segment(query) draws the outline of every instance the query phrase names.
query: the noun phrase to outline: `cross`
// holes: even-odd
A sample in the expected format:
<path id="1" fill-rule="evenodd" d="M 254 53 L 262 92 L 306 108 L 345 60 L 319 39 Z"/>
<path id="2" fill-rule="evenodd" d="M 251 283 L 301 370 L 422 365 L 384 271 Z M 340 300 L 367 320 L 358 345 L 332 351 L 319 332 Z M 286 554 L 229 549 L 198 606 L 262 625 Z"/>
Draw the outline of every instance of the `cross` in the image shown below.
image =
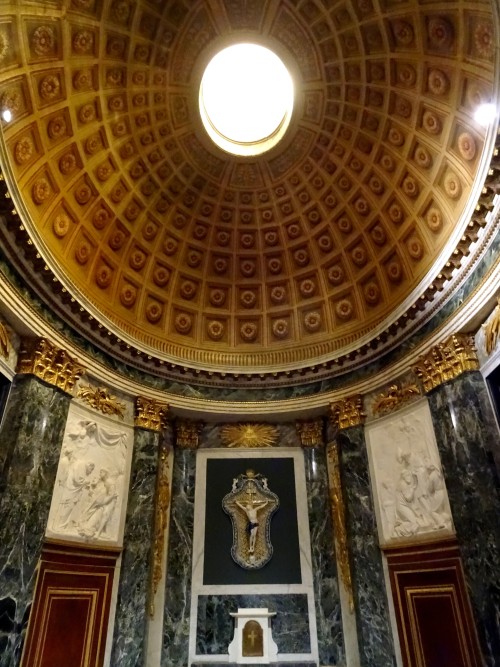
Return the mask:
<path id="1" fill-rule="evenodd" d="M 247 635 L 251 643 L 251 648 L 254 648 L 255 640 L 256 640 L 258 636 L 256 632 L 253 629 L 252 632 L 251 632 Z"/>

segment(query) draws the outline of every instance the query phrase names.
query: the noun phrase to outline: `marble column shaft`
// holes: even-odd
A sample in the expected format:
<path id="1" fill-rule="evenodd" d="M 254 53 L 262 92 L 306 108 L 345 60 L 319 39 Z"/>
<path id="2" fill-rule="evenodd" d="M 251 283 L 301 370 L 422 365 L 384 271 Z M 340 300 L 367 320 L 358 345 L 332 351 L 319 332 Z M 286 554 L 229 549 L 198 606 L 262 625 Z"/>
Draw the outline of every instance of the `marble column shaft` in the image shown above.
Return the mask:
<path id="1" fill-rule="evenodd" d="M 363 426 L 356 426 L 341 431 L 336 437 L 340 447 L 340 458 L 343 493 L 346 512 L 346 523 L 355 609 L 357 623 L 360 660 L 361 667 L 389 667 L 396 664 L 381 551 L 378 545 L 378 537 L 374 507 L 370 484 L 367 453 Z M 330 426 L 330 440 L 335 436 Z"/>
<path id="2" fill-rule="evenodd" d="M 146 664 L 146 638 L 148 615 L 149 587 L 151 576 L 151 553 L 154 536 L 155 495 L 157 480 L 158 460 L 160 444 L 167 436 L 163 433 L 136 428 L 134 434 L 134 446 L 124 539 L 115 621 L 111 664 L 126 667 L 139 667 Z"/>
<path id="3" fill-rule="evenodd" d="M 469 372 L 433 390 L 428 397 L 452 514 L 481 645 L 487 665 L 498 665 L 500 658 L 500 498 L 498 480 L 491 450 L 500 437 L 483 378 L 479 372 Z"/>
<path id="4" fill-rule="evenodd" d="M 192 567 L 196 457 L 196 450 L 188 449 L 176 449 L 174 454 L 170 524 L 165 597 L 162 665 L 174 665 L 178 667 L 186 667 L 188 662 L 188 647 L 189 643 Z"/>
<path id="5" fill-rule="evenodd" d="M 311 545 L 312 570 L 314 574 L 314 586 L 319 656 L 321 665 L 334 665 L 341 667 L 346 664 L 344 646 L 339 588 L 329 501 L 329 492 L 325 450 L 321 448 L 306 448 L 304 452 Z"/>
<path id="6" fill-rule="evenodd" d="M 9 395 L 0 431 L 0 468 L 1 472 L 0 505 L 0 667 L 14 667 L 19 664 L 34 589 L 36 569 L 43 543 L 67 416 L 71 397 L 31 376 L 18 375 L 14 379 Z"/>

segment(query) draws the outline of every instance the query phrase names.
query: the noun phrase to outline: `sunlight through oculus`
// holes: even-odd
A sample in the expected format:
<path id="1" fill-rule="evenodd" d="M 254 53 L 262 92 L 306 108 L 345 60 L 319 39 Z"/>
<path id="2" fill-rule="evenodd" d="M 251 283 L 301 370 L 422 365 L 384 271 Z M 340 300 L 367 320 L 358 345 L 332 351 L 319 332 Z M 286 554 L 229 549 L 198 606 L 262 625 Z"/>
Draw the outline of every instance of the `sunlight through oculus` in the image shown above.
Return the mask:
<path id="1" fill-rule="evenodd" d="M 206 130 L 213 141 L 225 151 L 242 156 L 254 156 L 265 152 L 277 144 L 285 133 L 292 115 L 294 96 L 293 81 L 281 59 L 268 49 L 259 45 L 243 43 L 231 46 L 219 52 L 209 63 L 204 73 L 200 87 L 199 102 L 201 117 Z"/>

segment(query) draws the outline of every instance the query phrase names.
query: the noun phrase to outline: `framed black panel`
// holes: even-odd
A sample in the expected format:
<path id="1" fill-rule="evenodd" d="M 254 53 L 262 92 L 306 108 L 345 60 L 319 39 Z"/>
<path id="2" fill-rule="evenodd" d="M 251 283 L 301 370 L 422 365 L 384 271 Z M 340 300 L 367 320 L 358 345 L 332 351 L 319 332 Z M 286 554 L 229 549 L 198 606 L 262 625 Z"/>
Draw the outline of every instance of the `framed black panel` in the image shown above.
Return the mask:
<path id="1" fill-rule="evenodd" d="M 298 533 L 294 462 L 294 458 L 255 458 L 211 459 L 207 460 L 204 567 L 203 581 L 204 585 L 268 584 L 301 584 L 300 554 Z M 222 507 L 222 499 L 232 489 L 232 480 L 250 468 L 267 477 L 270 490 L 278 495 L 281 504 L 271 520 L 271 542 L 273 546 L 273 555 L 270 561 L 261 569 L 249 571 L 242 568 L 232 560 L 231 551 L 233 537 L 231 520 Z"/>

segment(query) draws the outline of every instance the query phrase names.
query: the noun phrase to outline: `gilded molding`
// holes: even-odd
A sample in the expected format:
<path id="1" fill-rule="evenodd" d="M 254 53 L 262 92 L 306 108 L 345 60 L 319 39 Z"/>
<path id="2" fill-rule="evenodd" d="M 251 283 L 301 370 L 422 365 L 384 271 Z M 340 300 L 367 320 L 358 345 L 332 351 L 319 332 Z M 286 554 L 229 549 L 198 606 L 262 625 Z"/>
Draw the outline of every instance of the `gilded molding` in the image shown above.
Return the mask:
<path id="1" fill-rule="evenodd" d="M 413 370 L 421 380 L 426 393 L 438 386 L 459 376 L 464 372 L 479 369 L 479 363 L 473 337 L 467 334 L 454 334 L 445 341 L 433 347 L 424 355 L 419 358 Z"/>
<path id="2" fill-rule="evenodd" d="M 335 534 L 336 550 L 340 573 L 348 597 L 350 613 L 354 611 L 354 604 L 347 538 L 347 532 L 345 522 L 345 509 L 341 484 L 340 467 L 338 448 L 337 442 L 333 442 L 328 445 L 327 452 L 329 484 L 329 491 L 331 506 L 331 511 Z"/>
<path id="3" fill-rule="evenodd" d="M 71 394 L 76 383 L 81 376 L 85 372 L 85 368 L 78 363 L 76 359 L 69 355 L 66 351 L 57 347 L 45 338 L 22 339 L 16 372 L 20 374 L 31 374 L 67 393 Z"/>
<path id="4" fill-rule="evenodd" d="M 321 419 L 308 421 L 296 421 L 296 429 L 300 439 L 302 448 L 311 448 L 321 446 L 323 443 L 323 423 Z"/>
<path id="5" fill-rule="evenodd" d="M 488 322 L 482 325 L 484 330 L 485 338 L 485 349 L 488 356 L 491 355 L 497 344 L 500 332 L 500 297 L 497 297 L 497 304 Z"/>
<path id="6" fill-rule="evenodd" d="M 8 333 L 6 328 L 4 324 L 0 322 L 0 355 L 7 359 L 9 355 L 10 341 Z"/>
<path id="7" fill-rule="evenodd" d="M 185 420 L 176 420 L 175 430 L 176 442 L 176 446 L 180 449 L 197 449 L 199 445 L 199 434 L 202 426 L 200 422 Z"/>
<path id="8" fill-rule="evenodd" d="M 366 417 L 365 413 L 363 411 L 363 400 L 361 395 L 355 395 L 330 404 L 330 419 L 335 426 L 340 429 L 344 429 L 363 424 Z"/>
<path id="9" fill-rule="evenodd" d="M 226 447 L 233 448 L 248 448 L 271 447 L 276 444 L 278 437 L 278 428 L 270 424 L 250 423 L 242 423 L 240 424 L 228 424 L 222 427 L 220 431 L 220 435 L 222 442 Z"/>
<path id="10" fill-rule="evenodd" d="M 168 405 L 160 402 L 155 399 L 151 399 L 140 396 L 136 398 L 136 413 L 134 422 L 134 426 L 158 432 L 159 432 L 165 428 L 166 418 L 168 411 Z"/>
<path id="11" fill-rule="evenodd" d="M 372 406 L 372 410 L 375 415 L 386 414 L 395 410 L 402 405 L 410 401 L 411 399 L 421 395 L 421 391 L 418 385 L 414 383 L 409 383 L 405 384 L 395 382 L 388 387 L 387 391 L 380 393 L 374 400 Z"/>
<path id="12" fill-rule="evenodd" d="M 99 411 L 107 415 L 116 415 L 123 419 L 125 414 L 125 403 L 120 401 L 110 393 L 109 389 L 102 387 L 93 387 L 90 385 L 82 385 L 78 388 L 77 397 L 87 404 L 92 408 Z"/>
<path id="13" fill-rule="evenodd" d="M 154 539 L 152 557 L 152 571 L 149 601 L 149 611 L 150 617 L 154 617 L 155 611 L 154 601 L 163 573 L 163 561 L 165 542 L 165 533 L 168 521 L 168 512 L 171 496 L 169 478 L 169 453 L 168 446 L 163 442 L 160 447 L 157 479 L 154 524 Z"/>

